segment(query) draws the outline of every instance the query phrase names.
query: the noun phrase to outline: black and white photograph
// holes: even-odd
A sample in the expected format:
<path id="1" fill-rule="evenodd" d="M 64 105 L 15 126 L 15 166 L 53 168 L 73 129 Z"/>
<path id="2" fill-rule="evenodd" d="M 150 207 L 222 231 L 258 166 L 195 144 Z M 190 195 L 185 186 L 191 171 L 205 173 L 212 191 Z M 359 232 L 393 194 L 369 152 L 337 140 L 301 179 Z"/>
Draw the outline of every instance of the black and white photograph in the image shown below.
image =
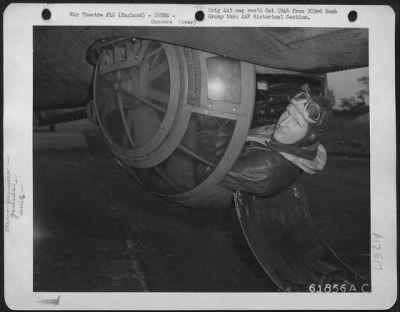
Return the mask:
<path id="1" fill-rule="evenodd" d="M 371 296 L 381 285 L 381 277 L 373 278 L 393 263 L 379 251 L 395 242 L 381 231 L 382 224 L 375 226 L 376 205 L 385 210 L 381 197 L 374 195 L 382 186 L 374 170 L 388 172 L 396 166 L 390 155 L 386 160 L 374 156 L 374 138 L 381 135 L 376 124 L 379 107 L 385 104 L 376 100 L 374 80 L 371 29 L 352 20 L 354 16 L 346 11 L 345 27 L 327 25 L 293 26 L 294 21 L 320 12 L 301 7 L 284 9 L 252 6 L 223 7 L 209 6 L 197 11 L 191 21 L 161 8 L 147 12 L 133 9 L 88 10 L 70 7 L 64 9 L 67 19 L 88 18 L 148 19 L 147 25 L 51 23 L 55 11 L 43 10 L 41 18 L 50 22 L 31 25 L 31 57 L 30 82 L 29 122 L 31 155 L 26 165 L 31 165 L 31 186 L 12 170 L 18 160 L 5 153 L 6 232 L 13 235 L 13 226 L 26 220 L 31 199 L 29 253 L 33 263 L 29 265 L 32 293 L 45 293 L 35 301 L 43 309 L 63 307 L 64 294 L 127 294 L 131 293 L 170 294 L 246 294 L 321 293 L 318 295 Z M 209 26 L 199 23 L 221 19 L 245 18 L 247 13 L 254 22 L 260 19 L 290 19 L 290 26 Z M 321 14 L 337 14 L 336 8 L 321 9 Z M 182 27 L 169 25 L 169 20 L 178 18 Z M 387 199 L 388 216 L 393 213 L 390 195 Z M 388 181 L 387 193 L 395 187 Z M 390 220 L 386 224 L 388 229 L 394 228 Z"/>

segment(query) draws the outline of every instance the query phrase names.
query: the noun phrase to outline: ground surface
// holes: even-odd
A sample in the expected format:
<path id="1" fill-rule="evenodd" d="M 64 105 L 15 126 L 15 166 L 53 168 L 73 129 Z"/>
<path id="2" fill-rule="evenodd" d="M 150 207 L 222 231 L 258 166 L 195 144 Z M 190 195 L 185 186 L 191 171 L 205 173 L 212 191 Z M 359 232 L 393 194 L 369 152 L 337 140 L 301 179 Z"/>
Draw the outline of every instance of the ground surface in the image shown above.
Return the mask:
<path id="1" fill-rule="evenodd" d="M 35 131 L 34 136 L 34 290 L 55 292 L 72 291 L 113 291 L 117 292 L 164 291 L 218 292 L 229 291 L 277 291 L 276 287 L 262 270 L 253 256 L 243 236 L 234 209 L 222 210 L 193 210 L 166 202 L 143 191 L 135 185 L 113 160 L 102 144 L 94 128 L 84 123 L 79 125 L 58 127 L 55 132 Z M 313 217 L 325 241 L 346 261 L 355 269 L 368 278 L 370 269 L 370 206 L 369 161 L 339 158 L 331 158 L 325 171 L 312 177 L 303 178 Z"/>

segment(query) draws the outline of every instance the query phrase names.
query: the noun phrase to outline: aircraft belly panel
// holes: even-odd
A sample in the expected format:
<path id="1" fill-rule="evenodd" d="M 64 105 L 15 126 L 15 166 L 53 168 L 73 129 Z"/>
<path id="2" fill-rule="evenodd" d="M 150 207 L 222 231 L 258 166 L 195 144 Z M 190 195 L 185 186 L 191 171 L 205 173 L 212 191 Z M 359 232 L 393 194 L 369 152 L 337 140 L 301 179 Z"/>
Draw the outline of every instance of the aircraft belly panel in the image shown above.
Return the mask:
<path id="1" fill-rule="evenodd" d="M 93 69 L 88 62 L 87 50 L 93 42 L 109 37 L 118 37 L 125 36 L 162 42 L 224 56 L 249 63 L 278 69 L 296 71 L 306 73 L 323 73 L 359 67 L 368 66 L 368 29 L 360 29 L 310 28 L 305 29 L 236 27 L 232 28 L 184 27 L 125 27 L 85 26 L 35 26 L 33 30 L 34 38 L 34 82 L 35 86 L 34 103 L 34 110 L 77 107 L 86 105 L 92 83 Z M 49 81 L 60 86 L 55 88 L 47 86 Z M 63 93 L 61 88 L 71 88 Z M 312 49 L 309 48 L 312 41 Z"/>

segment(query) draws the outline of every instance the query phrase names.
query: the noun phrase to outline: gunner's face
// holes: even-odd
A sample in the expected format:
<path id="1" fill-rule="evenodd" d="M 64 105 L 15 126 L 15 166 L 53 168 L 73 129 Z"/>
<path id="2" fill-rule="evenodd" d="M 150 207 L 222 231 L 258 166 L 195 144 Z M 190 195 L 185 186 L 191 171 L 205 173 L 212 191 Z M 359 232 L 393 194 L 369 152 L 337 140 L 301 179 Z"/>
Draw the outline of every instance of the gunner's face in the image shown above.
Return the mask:
<path id="1" fill-rule="evenodd" d="M 273 135 L 276 141 L 285 144 L 293 144 L 299 141 L 304 138 L 307 132 L 308 126 L 308 122 L 304 119 L 302 111 L 304 105 L 299 105 L 289 104 L 286 109 L 282 114 L 279 119 L 274 132 Z"/>

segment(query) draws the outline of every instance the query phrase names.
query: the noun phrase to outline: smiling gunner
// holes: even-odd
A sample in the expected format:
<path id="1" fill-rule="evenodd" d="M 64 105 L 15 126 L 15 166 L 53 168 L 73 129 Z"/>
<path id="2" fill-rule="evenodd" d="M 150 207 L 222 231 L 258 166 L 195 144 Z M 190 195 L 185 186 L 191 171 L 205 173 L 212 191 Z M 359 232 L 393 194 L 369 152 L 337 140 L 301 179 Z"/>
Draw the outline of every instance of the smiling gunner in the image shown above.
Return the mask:
<path id="1" fill-rule="evenodd" d="M 258 127 L 250 130 L 245 146 L 240 156 L 229 173 L 223 180 L 221 184 L 228 189 L 244 191 L 260 196 L 268 196 L 281 191 L 293 184 L 303 172 L 313 174 L 323 169 L 326 163 L 326 152 L 323 146 L 319 141 L 320 137 L 326 133 L 331 113 L 330 105 L 322 97 L 318 99 L 312 99 L 307 92 L 301 92 L 291 99 L 289 104 L 278 120 L 277 124 Z"/>

